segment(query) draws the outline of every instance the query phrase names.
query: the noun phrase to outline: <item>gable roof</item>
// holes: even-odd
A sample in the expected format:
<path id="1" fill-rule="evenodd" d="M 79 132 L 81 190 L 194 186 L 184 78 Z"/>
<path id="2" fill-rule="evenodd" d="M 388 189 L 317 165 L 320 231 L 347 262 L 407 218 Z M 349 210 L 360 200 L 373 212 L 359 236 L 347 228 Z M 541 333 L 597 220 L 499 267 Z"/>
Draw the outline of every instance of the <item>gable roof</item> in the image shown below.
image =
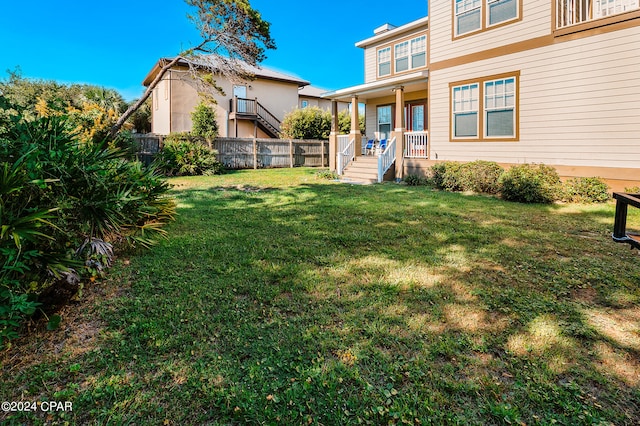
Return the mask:
<path id="1" fill-rule="evenodd" d="M 257 67 L 240 61 L 241 66 L 249 73 L 254 75 L 258 78 L 297 84 L 300 87 L 306 86 L 310 84 L 310 82 L 289 74 L 273 69 L 261 66 Z M 148 86 L 162 68 L 162 64 L 171 61 L 176 57 L 167 57 L 165 58 L 160 58 L 142 82 L 144 86 Z M 191 59 L 181 58 L 176 65 L 177 66 L 187 67 L 192 64 L 198 65 L 198 61 Z M 215 60 L 206 63 L 202 61 L 202 65 L 208 67 L 215 67 Z"/>

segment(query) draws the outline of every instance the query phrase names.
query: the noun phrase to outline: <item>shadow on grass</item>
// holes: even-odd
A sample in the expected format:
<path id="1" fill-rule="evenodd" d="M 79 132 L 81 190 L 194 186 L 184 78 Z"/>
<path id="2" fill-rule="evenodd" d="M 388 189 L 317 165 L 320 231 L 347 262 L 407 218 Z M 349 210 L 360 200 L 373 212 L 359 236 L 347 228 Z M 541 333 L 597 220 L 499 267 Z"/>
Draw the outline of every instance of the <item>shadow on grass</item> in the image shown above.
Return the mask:
<path id="1" fill-rule="evenodd" d="M 171 239 L 152 252 L 132 259 L 130 267 L 120 269 L 119 285 L 131 284 L 126 296 L 109 300 L 98 310 L 106 325 L 97 349 L 57 361 L 64 366 L 41 365 L 25 370 L 13 380 L 36 393 L 43 375 L 77 405 L 71 418 L 79 423 L 92 419 L 117 422 L 168 421 L 176 424 L 227 423 L 345 424 L 358 423 L 401 423 L 468 424 L 533 423 L 591 424 L 603 421 L 630 425 L 640 420 L 639 385 L 640 264 L 637 257 L 610 241 L 613 206 L 581 209 L 573 206 L 525 206 L 486 197 L 434 192 L 427 189 L 393 185 L 354 186 L 326 184 L 308 184 L 287 188 L 238 187 L 190 189 L 178 192 L 180 217 L 171 228 Z"/>

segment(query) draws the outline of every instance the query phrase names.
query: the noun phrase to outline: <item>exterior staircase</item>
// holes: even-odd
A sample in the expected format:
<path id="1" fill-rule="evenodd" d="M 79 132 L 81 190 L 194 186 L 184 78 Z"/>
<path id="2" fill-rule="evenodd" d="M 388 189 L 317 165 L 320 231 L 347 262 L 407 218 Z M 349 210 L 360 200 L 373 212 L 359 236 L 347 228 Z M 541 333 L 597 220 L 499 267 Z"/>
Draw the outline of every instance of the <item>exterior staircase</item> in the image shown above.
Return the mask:
<path id="1" fill-rule="evenodd" d="M 229 119 L 234 120 L 250 120 L 255 122 L 257 126 L 261 129 L 268 135 L 273 138 L 277 138 L 279 137 L 281 121 L 255 99 L 250 99 L 234 97 L 233 99 L 230 99 L 230 110 Z"/>
<path id="2" fill-rule="evenodd" d="M 353 162 L 352 160 L 345 169 L 341 180 L 348 183 L 358 183 L 363 184 L 376 183 L 378 180 L 378 156 L 357 156 Z"/>

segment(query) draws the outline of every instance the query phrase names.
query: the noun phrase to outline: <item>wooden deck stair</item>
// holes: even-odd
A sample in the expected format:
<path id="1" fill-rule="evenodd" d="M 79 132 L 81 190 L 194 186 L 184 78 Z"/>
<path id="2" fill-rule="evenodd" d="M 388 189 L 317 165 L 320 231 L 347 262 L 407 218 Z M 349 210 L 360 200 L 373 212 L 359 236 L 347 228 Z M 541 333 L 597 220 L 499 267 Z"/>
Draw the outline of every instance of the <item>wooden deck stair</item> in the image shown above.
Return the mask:
<path id="1" fill-rule="evenodd" d="M 357 156 L 355 160 L 350 163 L 344 171 L 342 178 L 343 181 L 357 183 L 374 183 L 378 182 L 378 156 Z"/>

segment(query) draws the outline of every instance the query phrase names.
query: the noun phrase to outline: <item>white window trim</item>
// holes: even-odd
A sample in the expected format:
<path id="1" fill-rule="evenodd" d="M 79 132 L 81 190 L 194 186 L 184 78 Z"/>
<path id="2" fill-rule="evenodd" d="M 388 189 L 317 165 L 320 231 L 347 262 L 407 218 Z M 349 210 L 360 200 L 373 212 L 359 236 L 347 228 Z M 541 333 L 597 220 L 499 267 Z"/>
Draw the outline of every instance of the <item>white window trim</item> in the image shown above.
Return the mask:
<path id="1" fill-rule="evenodd" d="M 483 30 L 482 14 L 483 14 L 482 10 L 484 5 L 485 0 L 480 0 L 478 6 L 474 7 L 472 6 L 474 1 L 475 0 L 462 0 L 463 6 L 462 11 L 458 12 L 457 7 L 457 0 L 453 0 L 454 16 L 454 32 L 456 36 L 461 36 Z M 458 30 L 458 18 L 463 15 L 470 12 L 475 10 L 479 10 L 480 16 L 480 26 L 476 29 L 461 33 Z M 470 3 L 472 7 L 466 6 L 465 4 L 469 4 Z"/>
<path id="2" fill-rule="evenodd" d="M 517 142 L 520 138 L 519 95 L 520 85 L 520 70 L 506 73 L 487 76 L 456 82 L 449 83 L 450 109 L 449 113 L 450 127 L 450 142 Z M 513 115 L 513 126 L 511 135 L 487 135 L 487 111 L 504 111 L 511 110 Z M 510 92 L 505 91 L 502 98 L 505 102 L 505 106 L 487 108 L 487 86 L 492 83 L 513 81 L 513 88 Z M 476 113 L 476 136 L 456 136 L 456 115 L 465 113 Z M 469 107 L 465 107 L 463 101 L 470 102 L 466 99 L 459 98 L 456 104 L 456 90 L 477 86 L 478 91 L 476 109 L 472 101 Z M 469 100 L 473 101 L 477 99 L 470 95 Z M 464 108 L 456 108 L 457 105 Z"/>
<path id="3" fill-rule="evenodd" d="M 376 70 L 378 77 L 382 77 L 390 75 L 392 75 L 391 59 L 391 47 L 383 47 L 385 48 L 378 49 L 376 54 L 377 56 L 376 58 L 377 70 Z M 389 65 L 389 72 L 385 74 L 381 74 L 380 71 L 380 66 L 388 63 Z M 385 53 L 385 58 L 383 59 L 389 59 L 381 63 L 381 52 L 386 51 L 387 50 L 388 54 L 387 56 Z"/>
<path id="4" fill-rule="evenodd" d="M 394 69 L 396 73 L 408 71 L 412 69 L 411 64 L 409 59 L 410 57 L 410 40 L 405 41 L 401 42 L 394 45 Z M 403 58 L 407 60 L 407 68 L 398 72 L 397 68 L 398 60 L 403 59 Z M 398 56 L 399 48 L 402 45 L 407 45 L 403 56 Z"/>
<path id="5" fill-rule="evenodd" d="M 516 90 L 517 92 L 516 76 L 483 81 L 483 116 L 484 138 L 489 139 L 512 139 L 516 137 L 516 116 L 517 118 L 516 110 L 517 106 L 516 101 Z M 488 135 L 488 113 L 490 112 L 507 111 L 511 110 L 513 117 L 513 125 L 512 134 L 508 135 Z M 513 87 L 513 91 L 511 92 L 504 91 L 501 96 L 493 95 L 494 101 L 501 98 L 504 102 L 504 106 L 487 107 L 488 95 L 489 97 L 487 88 L 489 84 L 494 83 L 503 82 L 506 88 L 507 81 L 512 80 Z M 512 100 L 512 105 L 507 105 L 507 101 L 510 97 Z"/>
<path id="6" fill-rule="evenodd" d="M 480 119 L 480 103 L 481 99 L 480 86 L 479 82 L 474 82 L 451 87 L 451 107 L 452 115 L 451 113 L 452 138 L 456 140 L 476 139 L 480 140 L 480 131 L 479 127 Z M 474 112 L 476 115 L 476 136 L 456 136 L 456 116 L 462 114 L 469 114 Z M 477 107 L 473 109 L 474 97 L 469 100 L 462 99 L 462 109 L 456 110 L 456 99 L 455 94 L 457 89 L 464 90 L 466 87 L 470 92 L 473 90 L 473 86 L 476 86 L 477 96 L 475 100 Z M 470 102 L 470 108 L 464 108 L 464 102 Z"/>
<path id="7" fill-rule="evenodd" d="M 456 4 L 457 5 L 456 0 L 453 0 L 454 28 L 454 37 L 460 37 L 472 34 L 493 28 L 519 19 L 522 13 L 520 5 L 520 0 L 513 0 L 516 4 L 516 14 L 515 16 L 493 24 L 490 24 L 489 4 L 497 2 L 502 0 L 480 0 L 480 5 L 476 7 L 464 8 L 462 12 L 457 12 Z M 458 30 L 458 17 L 464 14 L 474 10 L 479 10 L 480 16 L 480 26 L 476 29 L 461 33 Z M 463 2 L 473 3 L 473 0 L 463 0 Z M 484 20 L 481 18 L 485 16 Z"/>

